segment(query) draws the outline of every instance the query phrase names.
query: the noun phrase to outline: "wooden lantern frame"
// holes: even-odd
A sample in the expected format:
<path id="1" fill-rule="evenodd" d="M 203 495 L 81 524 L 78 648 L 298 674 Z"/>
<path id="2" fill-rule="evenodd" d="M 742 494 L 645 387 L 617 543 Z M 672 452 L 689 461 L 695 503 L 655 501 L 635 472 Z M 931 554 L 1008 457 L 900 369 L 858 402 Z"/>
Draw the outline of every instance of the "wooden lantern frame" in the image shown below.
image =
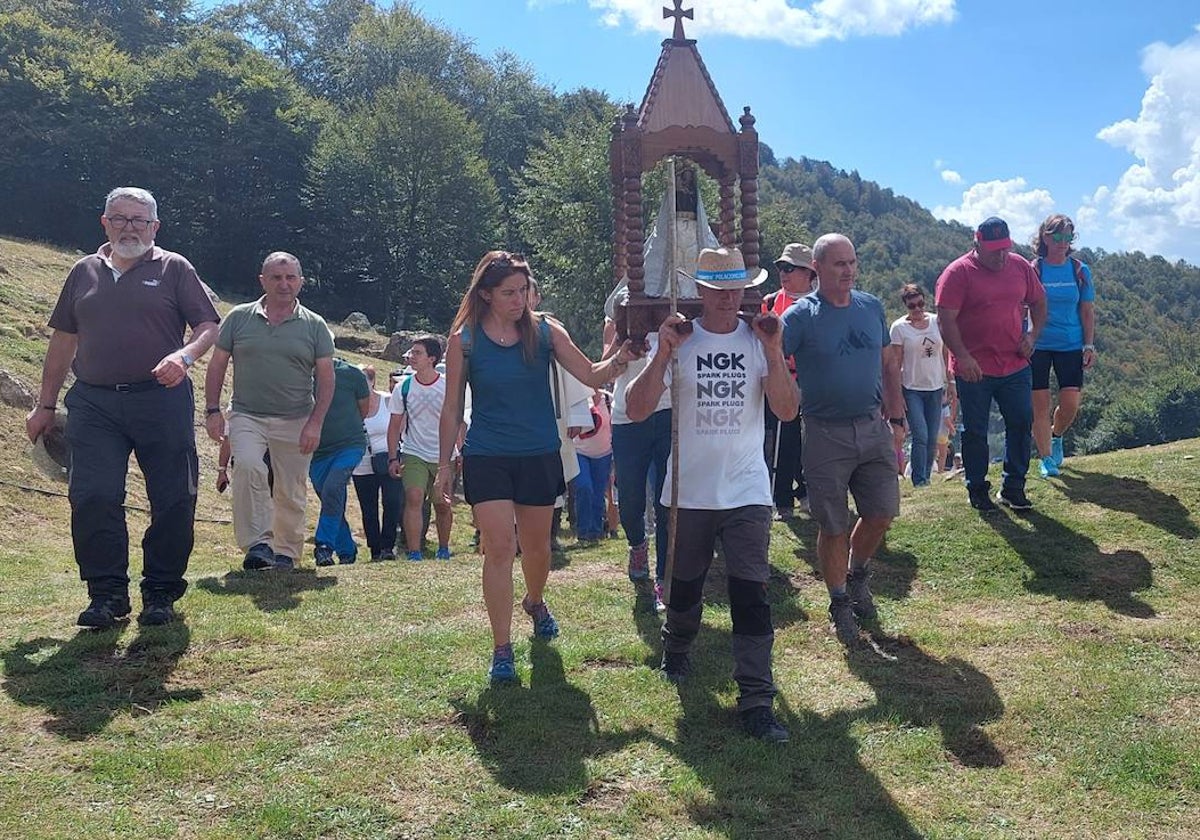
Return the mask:
<path id="1" fill-rule="evenodd" d="M 672 154 L 688 158 L 717 182 L 719 189 L 716 236 L 722 246 L 740 246 L 748 272 L 755 274 L 760 266 L 760 239 L 758 225 L 758 134 L 750 107 L 745 107 L 739 120 L 740 130 L 736 130 L 693 40 L 684 36 L 682 18 L 692 16 L 692 10 L 682 10 L 682 0 L 674 0 L 675 9 L 664 9 L 664 18 L 675 17 L 674 36 L 662 42 L 662 51 L 639 109 L 630 103 L 612 126 L 610 144 L 610 173 L 614 230 L 612 258 L 614 282 L 628 281 L 628 300 L 616 310 L 618 336 L 640 341 L 670 313 L 668 298 L 652 298 L 645 295 L 643 192 L 643 175 Z M 762 297 L 757 288 L 746 288 L 740 310 L 748 314 L 759 312 Z M 681 311 L 690 318 L 699 314 L 699 301 L 681 301 Z M 735 221 L 740 213 L 741 243 L 737 241 Z"/>

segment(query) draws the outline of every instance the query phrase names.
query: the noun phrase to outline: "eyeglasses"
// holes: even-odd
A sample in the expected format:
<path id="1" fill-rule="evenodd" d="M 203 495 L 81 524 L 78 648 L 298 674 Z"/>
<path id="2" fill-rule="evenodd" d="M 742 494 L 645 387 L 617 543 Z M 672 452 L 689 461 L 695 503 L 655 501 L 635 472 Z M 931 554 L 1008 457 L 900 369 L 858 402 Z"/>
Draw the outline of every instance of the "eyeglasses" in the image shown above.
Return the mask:
<path id="1" fill-rule="evenodd" d="M 1055 243 L 1070 243 L 1074 241 L 1075 237 L 1075 232 L 1063 232 L 1052 233 L 1048 232 L 1047 233 Z"/>
<path id="2" fill-rule="evenodd" d="M 798 271 L 810 271 L 805 267 L 784 263 L 777 266 L 780 273 L 786 275 Z"/>
<path id="3" fill-rule="evenodd" d="M 137 217 L 127 217 L 120 215 L 105 215 L 105 217 L 112 226 L 119 230 L 123 230 L 127 226 L 138 232 L 148 229 L 156 220 Z"/>
<path id="4" fill-rule="evenodd" d="M 920 300 L 916 301 L 905 301 L 905 305 L 908 310 L 914 310 L 924 308 L 925 304 L 925 300 Z"/>

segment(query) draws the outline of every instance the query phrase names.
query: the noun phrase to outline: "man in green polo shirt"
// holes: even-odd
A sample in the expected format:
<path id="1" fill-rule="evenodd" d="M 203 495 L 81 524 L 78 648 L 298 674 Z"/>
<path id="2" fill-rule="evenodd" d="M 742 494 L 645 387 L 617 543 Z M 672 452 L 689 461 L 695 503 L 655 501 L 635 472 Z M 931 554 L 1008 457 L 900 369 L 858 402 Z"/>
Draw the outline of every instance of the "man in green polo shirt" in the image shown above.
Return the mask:
<path id="1" fill-rule="evenodd" d="M 292 569 L 303 548 L 309 464 L 320 440 L 322 426 L 334 392 L 333 338 L 323 318 L 300 304 L 297 298 L 304 279 L 298 258 L 283 251 L 266 256 L 259 279 L 265 294 L 256 301 L 234 307 L 223 322 L 205 379 L 206 426 L 209 437 L 219 442 L 227 433 L 238 472 L 233 483 L 233 513 L 235 536 L 245 553 L 244 569 Z M 223 385 L 230 359 L 234 366 L 232 406 L 227 425 L 220 408 Z M 269 451 L 275 489 L 269 488 L 263 455 Z"/>

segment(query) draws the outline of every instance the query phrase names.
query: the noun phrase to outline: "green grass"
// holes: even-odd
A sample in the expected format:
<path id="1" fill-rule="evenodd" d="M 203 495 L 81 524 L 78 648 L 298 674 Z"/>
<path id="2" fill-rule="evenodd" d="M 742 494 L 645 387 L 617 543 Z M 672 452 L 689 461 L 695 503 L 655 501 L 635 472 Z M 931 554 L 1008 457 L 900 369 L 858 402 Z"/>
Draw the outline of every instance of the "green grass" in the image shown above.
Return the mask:
<path id="1" fill-rule="evenodd" d="M 659 620 L 639 606 L 626 578 L 619 542 L 566 552 L 552 574 L 548 594 L 564 632 L 553 644 L 533 643 L 518 609 L 516 647 L 521 687 L 494 691 L 483 685 L 490 641 L 479 591 L 480 559 L 469 552 L 461 510 L 452 564 L 362 564 L 280 576 L 243 573 L 228 523 L 228 500 L 212 490 L 212 448 L 201 443 L 205 475 L 182 625 L 77 633 L 72 621 L 85 601 L 70 552 L 67 506 L 62 486 L 31 463 L 18 408 L 0 409 L 0 675 L 0 837 L 23 838 L 619 838 L 1184 838 L 1200 820 L 1200 558 L 1200 441 L 1069 460 L 1062 479 L 1029 483 L 1036 513 L 982 519 L 968 508 L 961 483 L 939 481 L 928 491 L 904 490 L 903 511 L 881 552 L 875 589 L 881 613 L 868 645 L 848 655 L 828 631 L 823 583 L 815 575 L 815 528 L 807 518 L 774 529 L 771 551 L 778 710 L 793 739 L 782 749 L 751 742 L 736 730 L 728 609 L 719 567 L 713 567 L 692 682 L 679 692 L 656 676 Z M 18 331 L 0 336 L 0 365 L 34 383 L 39 359 L 27 360 L 71 257 L 5 239 L 0 250 L 0 317 Z M 135 545 L 147 517 L 135 509 L 128 518 Z M 144 493 L 133 469 L 129 502 L 141 506 Z"/>

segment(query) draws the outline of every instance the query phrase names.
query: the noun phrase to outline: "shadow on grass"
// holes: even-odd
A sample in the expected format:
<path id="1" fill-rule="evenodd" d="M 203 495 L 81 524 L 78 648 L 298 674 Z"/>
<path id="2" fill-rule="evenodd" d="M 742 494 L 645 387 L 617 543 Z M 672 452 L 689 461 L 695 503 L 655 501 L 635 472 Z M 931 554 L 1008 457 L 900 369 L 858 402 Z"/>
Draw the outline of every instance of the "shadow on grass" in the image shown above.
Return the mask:
<path id="1" fill-rule="evenodd" d="M 518 686 L 488 687 L 473 705 L 460 698 L 450 701 L 457 711 L 456 722 L 466 730 L 481 760 L 498 783 L 509 789 L 542 794 L 554 794 L 585 791 L 589 785 L 586 761 L 623 748 L 626 744 L 645 738 L 645 732 L 602 734 L 589 694 L 567 682 L 560 654 L 553 646 L 535 639 L 531 647 L 531 674 L 528 687 Z"/>
<path id="2" fill-rule="evenodd" d="M 1017 515 L 1033 524 L 1032 530 L 1024 529 L 1008 516 L 996 512 L 982 519 L 1005 539 L 1034 574 L 1024 582 L 1030 592 L 1049 594 L 1062 600 L 1101 601 L 1113 611 L 1135 618 L 1152 618 L 1156 614 L 1153 608 L 1135 594 L 1153 584 L 1152 566 L 1141 552 L 1123 549 L 1108 553 L 1102 551 L 1091 539 L 1036 511 L 1026 511 Z"/>
<path id="3" fill-rule="evenodd" d="M 338 580 L 336 576 L 326 575 L 319 576 L 314 569 L 298 569 L 291 572 L 258 571 L 254 572 L 231 571 L 219 578 L 214 576 L 201 579 L 194 584 L 202 590 L 218 595 L 249 596 L 257 608 L 265 612 L 275 612 L 293 609 L 301 604 L 300 594 L 306 591 L 319 591 L 335 586 Z"/>
<path id="4" fill-rule="evenodd" d="M 970 664 L 957 658 L 938 660 L 903 638 L 890 638 L 875 632 L 870 646 L 862 646 L 846 653 L 847 663 L 854 674 L 872 687 L 878 700 L 874 706 L 856 714 L 874 720 L 926 727 L 935 726 L 941 730 L 944 747 L 964 766 L 978 768 L 1004 766 L 1004 757 L 980 727 L 982 723 L 999 718 L 1005 709 L 990 678 Z"/>
<path id="5" fill-rule="evenodd" d="M 184 623 L 178 622 L 161 627 L 143 628 L 125 651 L 118 650 L 118 642 L 127 625 L 101 631 L 82 630 L 69 640 L 41 638 L 19 643 L 4 652 L 4 690 L 18 704 L 45 709 L 52 718 L 42 725 L 48 732 L 74 740 L 83 740 L 105 728 L 118 712 L 152 713 L 165 703 L 198 701 L 203 695 L 197 690 L 169 691 L 164 686 L 179 660 L 190 644 L 190 631 Z"/>
<path id="6" fill-rule="evenodd" d="M 887 597 L 893 601 L 908 598 L 918 570 L 917 556 L 908 552 L 889 550 L 886 534 L 870 565 L 871 577 L 871 590 L 874 595 Z M 818 580 L 824 580 L 817 552 L 817 539 L 819 528 L 815 521 L 807 517 L 794 517 L 788 524 L 789 529 L 802 544 L 795 551 L 795 555 L 809 565 Z"/>
<path id="7" fill-rule="evenodd" d="M 1174 496 L 1157 489 L 1145 480 L 1077 470 L 1068 466 L 1063 471 L 1060 477 L 1064 494 L 1073 502 L 1089 502 L 1110 510 L 1120 510 L 1131 514 L 1148 524 L 1184 539 L 1194 539 L 1200 535 L 1200 529 L 1191 519 L 1188 509 Z"/>
<path id="8" fill-rule="evenodd" d="M 860 746 L 849 731 L 861 713 L 841 712 L 826 718 L 814 712 L 792 710 L 783 697 L 776 697 L 776 715 L 792 736 L 789 745 L 764 744 L 742 733 L 736 710 L 721 705 L 721 697 L 733 688 L 728 658 L 732 634 L 704 627 L 693 650 L 693 673 L 678 689 L 682 712 L 676 723 L 675 742 L 654 739 L 656 744 L 690 766 L 706 789 L 685 804 L 692 819 L 706 829 L 735 840 L 749 840 L 766 837 L 824 837 L 914 840 L 920 836 L 877 778 L 858 760 Z"/>

